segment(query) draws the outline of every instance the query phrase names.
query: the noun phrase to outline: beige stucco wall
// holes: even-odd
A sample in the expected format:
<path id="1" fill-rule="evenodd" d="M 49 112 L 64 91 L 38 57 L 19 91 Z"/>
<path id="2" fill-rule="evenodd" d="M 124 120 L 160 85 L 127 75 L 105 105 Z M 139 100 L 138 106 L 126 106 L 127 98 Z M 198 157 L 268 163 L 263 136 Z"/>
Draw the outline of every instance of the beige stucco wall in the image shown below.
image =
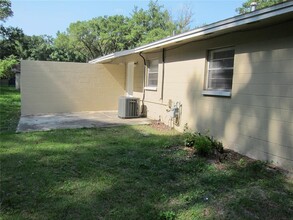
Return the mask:
<path id="1" fill-rule="evenodd" d="M 200 131 L 209 130 L 211 134 L 223 142 L 225 146 L 252 157 L 273 162 L 278 165 L 293 171 L 293 52 L 293 28 L 293 21 L 256 30 L 235 32 L 228 35 L 215 37 L 204 41 L 195 42 L 173 48 L 166 49 L 163 99 L 161 99 L 162 79 L 162 62 L 159 66 L 159 81 L 157 91 L 146 91 L 146 102 L 149 118 L 162 120 L 167 124 L 172 124 L 170 117 L 166 111 L 168 100 L 182 103 L 181 125 L 175 128 L 182 131 L 185 124 L 194 130 Z M 207 51 L 214 48 L 231 47 L 235 47 L 234 72 L 232 90 L 232 96 L 228 98 L 222 97 L 203 96 L 204 80 L 206 69 L 206 63 Z M 157 54 L 145 54 L 147 58 L 157 57 Z"/>
<path id="2" fill-rule="evenodd" d="M 119 64 L 97 64 L 75 63 L 36 61 L 21 61 L 21 114 L 24 115 L 51 113 L 110 110 L 117 110 L 118 102 L 118 97 L 125 94 L 125 65 Z"/>
<path id="3" fill-rule="evenodd" d="M 143 92 L 144 73 L 143 75 L 144 66 L 143 59 L 137 54 L 133 54 L 128 56 L 115 59 L 110 63 L 117 64 L 122 64 L 122 62 L 125 66 L 125 72 L 127 72 L 127 63 L 130 62 L 134 62 L 134 69 L 133 96 L 142 99 L 142 94 L 143 96 L 142 90 Z"/>

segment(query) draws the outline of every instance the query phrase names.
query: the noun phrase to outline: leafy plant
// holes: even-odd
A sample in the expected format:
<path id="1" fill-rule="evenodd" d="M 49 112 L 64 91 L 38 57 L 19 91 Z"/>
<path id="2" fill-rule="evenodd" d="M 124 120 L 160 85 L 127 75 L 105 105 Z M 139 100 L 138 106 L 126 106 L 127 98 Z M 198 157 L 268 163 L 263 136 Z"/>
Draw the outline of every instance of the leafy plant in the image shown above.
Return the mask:
<path id="1" fill-rule="evenodd" d="M 163 220 L 174 220 L 176 217 L 176 215 L 174 211 L 165 211 L 160 213 L 160 218 L 158 219 Z"/>
<path id="2" fill-rule="evenodd" d="M 199 133 L 197 133 L 197 137 L 195 139 L 194 146 L 196 149 L 198 154 L 203 156 L 207 156 L 213 153 L 213 147 L 212 143 L 209 138 L 208 136 L 202 135 Z"/>
<path id="3" fill-rule="evenodd" d="M 223 144 L 219 141 L 208 135 L 207 131 L 206 134 L 202 134 L 199 132 L 193 132 L 189 129 L 187 124 L 185 124 L 184 129 L 183 138 L 184 136 L 184 145 L 188 147 L 194 147 L 199 155 L 206 156 L 210 155 L 213 153 L 218 154 L 216 153 L 221 153 L 221 155 L 224 151 L 224 149 Z"/>
<path id="4" fill-rule="evenodd" d="M 18 63 L 18 62 L 15 56 L 13 55 L 9 56 L 9 57 L 2 60 L 0 60 L 0 77 L 1 79 L 6 78 L 8 78 L 9 80 L 10 76 L 11 78 L 13 74 L 12 70 L 12 67 Z"/>
<path id="5" fill-rule="evenodd" d="M 210 141 L 213 149 L 218 152 L 220 153 L 224 153 L 224 148 L 222 142 L 221 142 L 217 140 L 212 137 L 208 136 L 206 136 Z"/>
<path id="6" fill-rule="evenodd" d="M 194 146 L 195 136 L 196 138 L 196 133 L 192 132 L 188 127 L 188 126 L 187 122 L 184 126 L 183 134 L 184 144 L 185 146 L 190 147 Z"/>
<path id="7" fill-rule="evenodd" d="M 247 164 L 247 161 L 242 158 L 238 161 L 238 165 L 243 167 L 244 166 L 248 165 Z"/>
<path id="8" fill-rule="evenodd" d="M 190 147 L 194 146 L 195 136 L 196 136 L 195 133 L 187 132 L 189 133 L 185 133 L 184 136 L 184 145 L 188 147 Z"/>

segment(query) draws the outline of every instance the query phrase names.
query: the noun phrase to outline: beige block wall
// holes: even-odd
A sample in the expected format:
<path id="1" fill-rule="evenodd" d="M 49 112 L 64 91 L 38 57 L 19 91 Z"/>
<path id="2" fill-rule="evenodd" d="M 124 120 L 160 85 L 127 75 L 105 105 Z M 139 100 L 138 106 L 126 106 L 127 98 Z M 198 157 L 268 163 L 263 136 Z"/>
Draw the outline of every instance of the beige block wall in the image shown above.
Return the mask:
<path id="1" fill-rule="evenodd" d="M 209 130 L 211 134 L 223 142 L 225 146 L 252 157 L 273 162 L 293 172 L 293 46 L 293 33 L 292 29 L 293 21 L 252 31 L 235 32 L 228 35 L 216 37 L 203 41 L 191 43 L 171 49 L 167 49 L 165 59 L 164 96 L 161 100 L 162 78 L 162 62 L 159 66 L 159 81 L 157 91 L 146 91 L 146 102 L 149 118 L 162 120 L 167 124 L 173 123 L 166 110 L 169 99 L 182 104 L 181 125 L 175 128 L 182 131 L 185 124 L 194 130 L 200 131 Z M 222 97 L 203 96 L 207 51 L 214 48 L 231 47 L 235 47 L 234 73 L 232 91 L 232 96 L 228 98 Z M 157 57 L 157 54 L 145 54 L 148 58 Z"/>
<path id="2" fill-rule="evenodd" d="M 21 114 L 26 115 L 50 113 L 89 111 L 117 110 L 118 106 L 118 97 L 125 94 L 125 66 L 120 64 L 97 64 L 75 63 L 36 61 L 21 61 Z"/>

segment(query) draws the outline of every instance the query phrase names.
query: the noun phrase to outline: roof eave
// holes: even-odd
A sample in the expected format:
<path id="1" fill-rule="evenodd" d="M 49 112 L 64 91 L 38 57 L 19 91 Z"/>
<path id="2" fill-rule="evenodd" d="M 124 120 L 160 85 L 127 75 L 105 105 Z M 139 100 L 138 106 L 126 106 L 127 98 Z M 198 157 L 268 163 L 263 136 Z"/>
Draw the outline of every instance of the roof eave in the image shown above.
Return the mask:
<path id="1" fill-rule="evenodd" d="M 263 20 L 268 18 L 287 13 L 293 11 L 293 2 L 290 1 L 267 8 L 255 11 L 244 15 L 240 15 L 217 22 L 207 25 L 203 27 L 192 30 L 175 36 L 170 37 L 138 47 L 130 50 L 127 50 L 114 53 L 89 61 L 89 63 L 97 63 L 106 62 L 116 58 L 128 55 L 142 52 L 146 52 L 153 49 L 165 47 L 169 44 L 180 42 L 190 39 L 196 40 L 196 38 L 205 35 L 217 32 L 222 30 L 234 28 L 242 25 L 251 23 Z"/>

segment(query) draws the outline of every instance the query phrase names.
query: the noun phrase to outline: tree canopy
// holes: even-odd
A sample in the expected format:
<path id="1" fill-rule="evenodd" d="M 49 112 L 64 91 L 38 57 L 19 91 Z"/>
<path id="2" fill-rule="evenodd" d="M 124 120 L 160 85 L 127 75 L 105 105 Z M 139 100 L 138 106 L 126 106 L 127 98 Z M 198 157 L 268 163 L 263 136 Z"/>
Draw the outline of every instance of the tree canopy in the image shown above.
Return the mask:
<path id="1" fill-rule="evenodd" d="M 168 11 L 156 1 L 150 1 L 147 10 L 134 8 L 129 18 L 121 15 L 107 16 L 94 18 L 88 21 L 80 21 L 70 24 L 69 28 L 64 32 L 57 34 L 57 38 L 55 40 L 55 44 L 58 48 L 62 48 L 62 51 L 66 51 L 73 55 L 72 58 L 76 58 L 80 61 L 84 61 L 118 51 L 129 49 L 158 40 L 170 36 L 174 33 L 178 34 L 189 30 L 192 14 L 190 10 L 185 14 L 181 14 L 179 21 L 174 21 Z M 57 52 L 50 58 L 54 59 L 61 56 Z"/>
<path id="2" fill-rule="evenodd" d="M 0 19 L 1 21 L 5 21 L 8 17 L 13 16 L 13 11 L 11 9 L 11 1 L 9 0 L 0 0 Z"/>
<path id="3" fill-rule="evenodd" d="M 136 6 L 129 16 L 118 15 L 110 16 L 101 16 L 85 21 L 78 21 L 70 24 L 65 32 L 57 32 L 56 38 L 44 35 L 38 36 L 31 36 L 25 35 L 22 29 L 15 27 L 5 27 L 0 24 L 0 61 L 8 60 L 2 64 L 6 66 L 3 69 L 7 70 L 8 65 L 20 59 L 63 61 L 83 62 L 118 51 L 130 49 L 145 44 L 176 34 L 189 30 L 192 14 L 191 9 L 187 7 L 183 10 L 176 21 L 167 10 L 156 1 L 151 0 L 148 5 L 148 9 L 140 9 Z M 6 0 L 0 0 L 1 12 L 1 19 L 5 19 L 12 14 L 10 1 Z M 7 76 L 10 74 L 2 74 L 2 76 Z"/>
<path id="4" fill-rule="evenodd" d="M 259 9 L 271 6 L 275 4 L 282 3 L 280 2 L 284 2 L 287 0 L 248 0 L 244 2 L 241 7 L 237 8 L 236 11 L 237 12 L 240 14 L 244 14 L 250 12 L 250 6 L 252 2 L 258 3 L 257 4 L 256 9 Z"/>

